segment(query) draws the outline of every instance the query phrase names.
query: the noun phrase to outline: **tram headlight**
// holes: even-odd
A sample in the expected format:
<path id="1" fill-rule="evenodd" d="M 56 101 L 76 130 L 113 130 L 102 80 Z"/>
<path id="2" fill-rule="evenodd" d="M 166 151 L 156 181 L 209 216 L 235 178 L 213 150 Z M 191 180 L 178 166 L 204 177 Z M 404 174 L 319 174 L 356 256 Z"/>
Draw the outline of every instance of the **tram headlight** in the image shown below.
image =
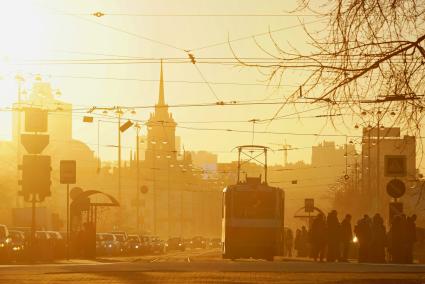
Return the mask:
<path id="1" fill-rule="evenodd" d="M 355 235 L 352 240 L 353 243 L 358 243 L 358 239 Z"/>

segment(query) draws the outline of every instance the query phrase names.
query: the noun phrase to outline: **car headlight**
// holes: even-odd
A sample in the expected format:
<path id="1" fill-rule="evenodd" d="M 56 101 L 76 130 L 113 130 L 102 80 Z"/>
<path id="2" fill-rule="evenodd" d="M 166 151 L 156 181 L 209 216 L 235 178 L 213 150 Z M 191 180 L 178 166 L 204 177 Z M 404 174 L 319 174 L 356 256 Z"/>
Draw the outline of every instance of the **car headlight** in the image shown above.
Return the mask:
<path id="1" fill-rule="evenodd" d="M 138 249 L 139 247 L 139 245 L 136 245 L 135 248 Z"/>
<path id="2" fill-rule="evenodd" d="M 0 247 L 2 248 L 6 245 L 4 243 L 0 243 Z"/>

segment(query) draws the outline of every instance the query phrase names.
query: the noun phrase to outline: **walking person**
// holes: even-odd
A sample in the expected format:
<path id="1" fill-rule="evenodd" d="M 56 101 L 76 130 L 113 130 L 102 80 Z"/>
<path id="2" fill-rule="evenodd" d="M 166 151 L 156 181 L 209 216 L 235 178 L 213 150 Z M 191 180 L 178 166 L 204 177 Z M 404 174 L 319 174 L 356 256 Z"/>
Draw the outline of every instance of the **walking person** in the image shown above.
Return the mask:
<path id="1" fill-rule="evenodd" d="M 340 256 L 340 248 L 339 250 L 340 242 L 340 224 L 337 215 L 337 211 L 333 210 L 328 214 L 327 223 L 327 244 L 328 248 L 327 255 L 327 261 L 329 262 L 333 262 L 337 260 L 339 260 Z"/>
<path id="2" fill-rule="evenodd" d="M 370 260 L 371 262 L 380 263 L 385 263 L 385 256 L 386 234 L 386 229 L 385 227 L 383 218 L 379 214 L 375 214 L 372 221 L 372 235 L 370 251 Z"/>
<path id="3" fill-rule="evenodd" d="M 415 214 L 408 218 L 407 217 L 406 228 L 406 263 L 410 263 L 409 264 L 413 263 L 413 251 L 414 245 L 417 240 L 416 231 L 416 221 L 417 217 Z"/>
<path id="4" fill-rule="evenodd" d="M 292 230 L 288 228 L 286 231 L 285 236 L 285 255 L 288 257 L 292 257 L 293 243 L 294 242 L 293 238 L 293 234 Z"/>
<path id="5" fill-rule="evenodd" d="M 297 256 L 300 257 L 301 255 L 301 230 L 299 229 L 297 229 L 295 235 L 294 247 L 297 252 Z"/>
<path id="6" fill-rule="evenodd" d="M 363 218 L 358 221 L 356 226 L 355 227 L 354 231 L 359 243 L 359 262 L 368 262 L 370 258 L 370 253 L 369 251 L 371 246 L 369 245 L 371 244 L 372 232 L 370 218 L 366 213 Z"/>
<path id="7" fill-rule="evenodd" d="M 310 242 L 312 246 L 312 253 L 311 253 L 314 260 L 315 261 L 319 260 L 318 259 L 322 262 L 323 261 L 326 247 L 326 225 L 325 216 L 321 213 L 320 212 L 314 220 L 311 226 L 310 237 Z"/>
<path id="8" fill-rule="evenodd" d="M 342 248 L 340 261 L 344 262 L 348 262 L 349 250 L 353 237 L 351 222 L 352 218 L 350 214 L 347 214 L 342 222 L 341 221 L 340 234 L 341 248 Z"/>

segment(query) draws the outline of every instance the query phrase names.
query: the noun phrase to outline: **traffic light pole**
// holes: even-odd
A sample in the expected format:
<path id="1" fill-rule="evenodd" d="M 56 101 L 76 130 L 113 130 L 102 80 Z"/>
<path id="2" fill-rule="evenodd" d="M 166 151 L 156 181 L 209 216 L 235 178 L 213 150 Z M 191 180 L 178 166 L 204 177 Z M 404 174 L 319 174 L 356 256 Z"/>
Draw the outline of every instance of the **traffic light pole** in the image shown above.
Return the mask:
<path id="1" fill-rule="evenodd" d="M 69 198 L 69 193 L 70 195 L 69 188 L 69 184 L 67 184 L 67 189 L 66 206 L 67 210 L 66 215 L 66 235 L 67 233 L 66 244 L 67 248 L 66 249 L 67 260 L 71 259 L 70 258 L 70 217 Z"/>
<path id="2" fill-rule="evenodd" d="M 32 212 L 31 231 L 31 252 L 30 261 L 33 262 L 34 262 L 36 255 L 35 247 L 36 223 L 36 195 L 34 194 L 32 194 Z"/>

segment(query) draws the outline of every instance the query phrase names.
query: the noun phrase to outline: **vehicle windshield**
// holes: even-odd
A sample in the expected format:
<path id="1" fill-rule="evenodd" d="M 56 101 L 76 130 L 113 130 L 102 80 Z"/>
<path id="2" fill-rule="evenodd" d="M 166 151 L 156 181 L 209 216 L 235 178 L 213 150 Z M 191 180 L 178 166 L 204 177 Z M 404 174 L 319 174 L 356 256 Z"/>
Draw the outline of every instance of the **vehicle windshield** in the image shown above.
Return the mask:
<path id="1" fill-rule="evenodd" d="M 180 238 L 172 238 L 167 242 L 174 244 L 180 243 Z"/>
<path id="2" fill-rule="evenodd" d="M 102 240 L 107 241 L 113 241 L 114 239 L 114 235 L 110 234 L 105 234 L 101 236 Z"/>
<path id="3" fill-rule="evenodd" d="M 237 218 L 248 219 L 261 219 L 274 218 L 276 210 L 275 192 L 263 191 L 238 191 L 234 193 L 233 206 L 233 216 Z"/>
<path id="4" fill-rule="evenodd" d="M 124 235 L 115 235 L 116 239 L 121 242 L 124 242 L 125 240 L 125 239 Z"/>
<path id="5" fill-rule="evenodd" d="M 17 231 L 9 231 L 9 236 L 14 240 L 23 240 L 24 238 L 22 233 Z"/>
<path id="6" fill-rule="evenodd" d="M 7 228 L 4 226 L 0 226 L 0 238 L 6 238 L 8 234 Z"/>
<path id="7" fill-rule="evenodd" d="M 129 235 L 128 240 L 134 242 L 139 242 L 140 241 L 138 236 L 130 236 Z"/>

